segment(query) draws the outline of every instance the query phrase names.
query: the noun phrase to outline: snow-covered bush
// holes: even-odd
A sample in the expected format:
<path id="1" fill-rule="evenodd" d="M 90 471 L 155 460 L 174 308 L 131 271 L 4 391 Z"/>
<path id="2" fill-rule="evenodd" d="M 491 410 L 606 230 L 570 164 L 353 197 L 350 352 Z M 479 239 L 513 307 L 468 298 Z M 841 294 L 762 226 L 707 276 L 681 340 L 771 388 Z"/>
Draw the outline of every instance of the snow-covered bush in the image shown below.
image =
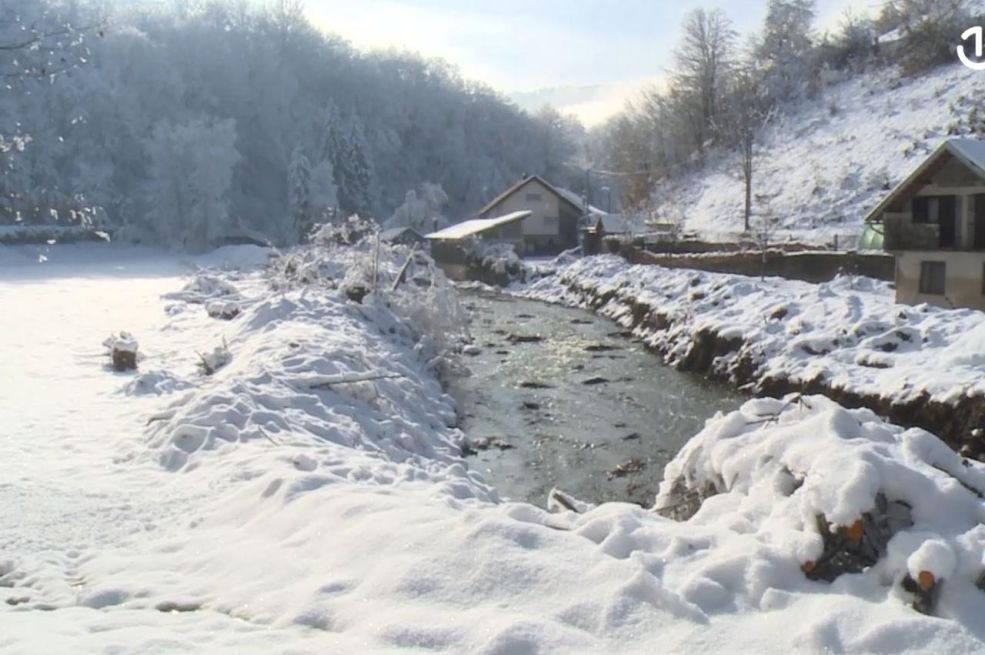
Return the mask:
<path id="1" fill-rule="evenodd" d="M 353 214 L 346 219 L 335 223 L 326 223 L 318 226 L 309 237 L 310 243 L 322 247 L 331 247 L 343 245 L 353 245 L 378 230 L 378 226 L 373 221 L 362 218 L 357 214 Z"/>
<path id="2" fill-rule="evenodd" d="M 434 264 L 430 258 L 420 253 L 415 253 L 414 269 L 407 283 L 400 284 L 386 296 L 395 312 L 407 320 L 418 332 L 428 335 L 433 342 L 432 357 L 447 355 L 456 351 L 467 337 L 468 314 L 460 302 L 458 294 L 451 282 Z"/>
<path id="3" fill-rule="evenodd" d="M 714 419 L 668 464 L 654 508 L 670 512 L 689 505 L 696 510 L 688 521 L 695 526 L 725 525 L 741 516 L 749 532 L 796 562 L 808 578 L 830 581 L 846 573 L 859 575 L 850 585 L 856 589 L 881 587 L 922 612 L 954 612 L 964 600 L 984 593 L 976 587 L 985 572 L 985 534 L 980 527 L 985 517 L 985 465 L 963 459 L 935 436 L 921 429 L 905 429 L 885 422 L 868 409 L 848 410 L 823 396 L 790 396 L 784 399 L 760 399 L 747 402 L 740 410 Z M 694 498 L 705 498 L 698 510 Z"/>
<path id="4" fill-rule="evenodd" d="M 232 361 L 232 354 L 224 340 L 222 344 L 215 347 L 212 351 L 204 353 L 199 353 L 200 363 L 200 368 L 205 375 L 212 375 Z"/>
<path id="5" fill-rule="evenodd" d="M 235 286 L 230 282 L 222 277 L 208 273 L 203 273 L 196 276 L 179 291 L 165 294 L 165 299 L 180 301 L 195 304 L 205 304 L 213 300 L 231 301 L 238 297 L 239 293 Z"/>
<path id="6" fill-rule="evenodd" d="M 241 310 L 239 304 L 233 300 L 219 299 L 221 300 L 212 300 L 206 303 L 206 310 L 210 317 L 217 318 L 223 320 L 231 320 L 240 314 Z"/>
<path id="7" fill-rule="evenodd" d="M 955 38 L 973 22 L 961 2 L 950 0 L 904 0 L 896 4 L 899 14 L 901 41 L 902 47 L 899 51 L 899 61 L 904 74 L 915 75 L 935 66 L 953 61 L 955 54 Z"/>
<path id="8" fill-rule="evenodd" d="M 338 232 L 326 227 L 327 232 L 313 243 L 273 260 L 268 269 L 268 276 L 274 289 L 283 290 L 304 286 L 340 291 L 352 299 L 362 300 L 371 293 L 373 298 L 365 302 L 381 303 L 406 321 L 421 338 L 421 357 L 436 363 L 458 351 L 467 334 L 467 315 L 452 284 L 426 253 L 405 246 L 376 241 L 372 234 L 349 245 L 341 245 L 335 238 Z"/>
<path id="9" fill-rule="evenodd" d="M 515 281 L 523 282 L 525 273 L 524 262 L 517 254 L 513 245 L 508 243 L 488 243 L 478 239 L 473 239 L 467 246 L 466 259 L 470 274 L 484 283 L 501 286 L 506 286 Z"/>

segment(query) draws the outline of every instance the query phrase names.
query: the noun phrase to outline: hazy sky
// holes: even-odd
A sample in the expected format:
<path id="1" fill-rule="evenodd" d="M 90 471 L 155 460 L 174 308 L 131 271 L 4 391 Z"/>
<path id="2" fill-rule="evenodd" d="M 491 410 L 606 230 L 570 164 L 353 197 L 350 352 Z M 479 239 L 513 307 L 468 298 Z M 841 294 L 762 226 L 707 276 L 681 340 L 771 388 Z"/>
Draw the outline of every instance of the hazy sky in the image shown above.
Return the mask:
<path id="1" fill-rule="evenodd" d="M 397 47 L 443 58 L 457 65 L 466 77 L 478 79 L 506 93 L 559 86 L 605 85 L 606 89 L 588 108 L 570 107 L 590 123 L 599 117 L 590 115 L 609 112 L 646 83 L 657 79 L 668 66 L 684 14 L 694 7 L 719 7 L 725 11 L 744 35 L 759 27 L 765 14 L 766 0 L 673 1 L 657 0 L 484 0 L 477 2 L 454 0 L 306 0 L 309 17 L 322 28 L 339 34 L 361 48 Z M 819 26 L 835 26 L 846 7 L 860 14 L 881 3 L 876 0 L 817 0 Z"/>

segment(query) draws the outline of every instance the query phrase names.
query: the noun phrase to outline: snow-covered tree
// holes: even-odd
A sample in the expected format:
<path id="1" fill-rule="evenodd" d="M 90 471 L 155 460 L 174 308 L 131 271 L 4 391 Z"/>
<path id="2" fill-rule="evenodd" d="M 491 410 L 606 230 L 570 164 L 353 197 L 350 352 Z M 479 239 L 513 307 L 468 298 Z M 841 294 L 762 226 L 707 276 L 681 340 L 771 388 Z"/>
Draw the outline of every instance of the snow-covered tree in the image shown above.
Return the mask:
<path id="1" fill-rule="evenodd" d="M 312 180 L 310 164 L 301 147 L 294 148 L 288 170 L 289 197 L 288 201 L 290 214 L 292 219 L 292 242 L 298 242 L 310 227 L 312 221 L 311 206 L 311 184 Z"/>
<path id="2" fill-rule="evenodd" d="M 333 166 L 337 187 L 339 205 L 346 213 L 355 213 L 365 216 L 373 214 L 376 179 L 361 120 L 355 116 L 350 116 L 347 120 L 333 123 L 332 144 Z"/>
<path id="3" fill-rule="evenodd" d="M 743 230 L 748 233 L 751 228 L 753 197 L 753 179 L 756 161 L 756 147 L 759 134 L 767 120 L 769 112 L 769 102 L 753 71 L 746 69 L 736 71 L 731 84 L 725 116 L 722 125 L 739 155 L 739 167 L 744 189 L 743 216 Z"/>
<path id="4" fill-rule="evenodd" d="M 815 16 L 815 0 L 769 0 L 763 29 L 754 49 L 754 53 L 762 72 L 763 83 L 768 96 L 775 101 L 787 101 L 809 91 L 815 79 L 816 65 L 813 38 L 813 24 Z"/>
<path id="5" fill-rule="evenodd" d="M 489 88 L 465 80 L 449 65 L 405 54 L 361 53 L 334 36 L 323 34 L 308 23 L 298 0 L 285 0 L 271 7 L 257 8 L 254 3 L 186 2 L 147 6 L 130 4 L 110 14 L 104 38 L 86 31 L 68 68 L 51 85 L 49 63 L 62 64 L 47 46 L 77 43 L 77 34 L 41 31 L 53 39 L 31 51 L 31 62 L 0 49 L 0 65 L 10 64 L 0 100 L 0 157 L 16 164 L 0 178 L 0 189 L 7 206 L 17 205 L 30 220 L 48 220 L 51 210 L 68 217 L 81 201 L 98 209 L 110 225 L 153 236 L 176 195 L 159 207 L 152 199 L 163 195 L 168 176 L 196 185 L 205 165 L 165 174 L 164 161 L 177 158 L 163 133 L 164 128 L 217 127 L 232 120 L 228 142 L 241 157 L 233 167 L 221 156 L 218 166 L 232 177 L 224 190 L 226 212 L 246 229 L 276 241 L 296 232 L 291 172 L 296 146 L 302 146 L 309 161 L 308 212 L 317 221 L 331 215 L 387 216 L 403 203 L 405 192 L 430 180 L 441 185 L 455 214 L 474 209 L 523 173 L 563 172 L 569 152 L 558 139 L 558 131 L 511 105 Z M 73 0 L 0 0 L 0 41 L 23 30 L 12 17 L 45 14 L 67 17 L 72 26 L 92 25 Z M 159 233 L 178 242 L 171 230 Z"/>
<path id="6" fill-rule="evenodd" d="M 404 203 L 399 207 L 395 211 L 385 224 L 387 228 L 398 227 L 409 227 L 424 235 L 445 226 L 447 222 L 442 214 L 449 198 L 440 185 L 425 182 L 416 190 L 412 189 L 406 193 Z"/>
<path id="7" fill-rule="evenodd" d="M 151 181 L 148 193 L 149 217 L 153 231 L 162 242 L 191 251 L 201 251 L 216 244 L 231 226 L 228 195 L 235 166 L 240 158 L 235 146 L 236 132 L 234 120 L 227 120 L 210 123 L 198 120 L 177 124 L 162 121 L 155 126 L 147 144 L 151 165 Z"/>

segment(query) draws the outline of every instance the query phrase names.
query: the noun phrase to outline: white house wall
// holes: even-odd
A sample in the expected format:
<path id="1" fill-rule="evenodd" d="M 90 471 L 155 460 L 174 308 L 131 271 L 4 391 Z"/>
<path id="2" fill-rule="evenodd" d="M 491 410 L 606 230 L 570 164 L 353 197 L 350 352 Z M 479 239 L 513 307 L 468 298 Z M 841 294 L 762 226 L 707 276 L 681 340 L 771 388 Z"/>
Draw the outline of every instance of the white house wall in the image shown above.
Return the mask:
<path id="1" fill-rule="evenodd" d="M 523 234 L 531 236 L 556 237 L 560 236 L 560 201 L 557 196 L 546 188 L 535 179 L 519 188 L 516 192 L 502 200 L 489 215 L 503 215 L 518 211 L 531 211 L 531 215 L 523 221 Z M 528 193 L 539 193 L 541 197 L 540 201 L 530 201 L 526 199 Z"/>
<path id="2" fill-rule="evenodd" d="M 985 311 L 985 294 L 983 294 L 983 277 L 985 273 L 985 252 L 977 251 L 968 252 L 944 250 L 932 251 L 906 251 L 896 254 L 896 296 L 897 302 L 913 304 L 925 302 L 939 306 L 968 307 Z M 944 262 L 946 267 L 945 297 L 919 293 L 921 266 L 923 261 L 932 262 Z"/>

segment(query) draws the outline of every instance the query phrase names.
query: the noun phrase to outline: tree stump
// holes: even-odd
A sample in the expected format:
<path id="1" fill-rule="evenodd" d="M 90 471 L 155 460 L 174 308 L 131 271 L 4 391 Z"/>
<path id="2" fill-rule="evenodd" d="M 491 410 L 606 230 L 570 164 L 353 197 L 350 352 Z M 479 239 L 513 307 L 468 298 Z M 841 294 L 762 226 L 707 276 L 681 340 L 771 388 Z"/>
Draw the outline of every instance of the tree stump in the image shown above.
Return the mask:
<path id="1" fill-rule="evenodd" d="M 117 335 L 112 335 L 103 342 L 108 349 L 111 357 L 113 369 L 118 372 L 123 372 L 137 369 L 137 358 L 138 346 L 137 342 L 131 334 L 127 332 L 121 332 Z"/>
<path id="2" fill-rule="evenodd" d="M 117 349 L 112 350 L 112 361 L 114 370 L 121 372 L 137 369 L 136 356 L 136 352 L 132 351 Z"/>

